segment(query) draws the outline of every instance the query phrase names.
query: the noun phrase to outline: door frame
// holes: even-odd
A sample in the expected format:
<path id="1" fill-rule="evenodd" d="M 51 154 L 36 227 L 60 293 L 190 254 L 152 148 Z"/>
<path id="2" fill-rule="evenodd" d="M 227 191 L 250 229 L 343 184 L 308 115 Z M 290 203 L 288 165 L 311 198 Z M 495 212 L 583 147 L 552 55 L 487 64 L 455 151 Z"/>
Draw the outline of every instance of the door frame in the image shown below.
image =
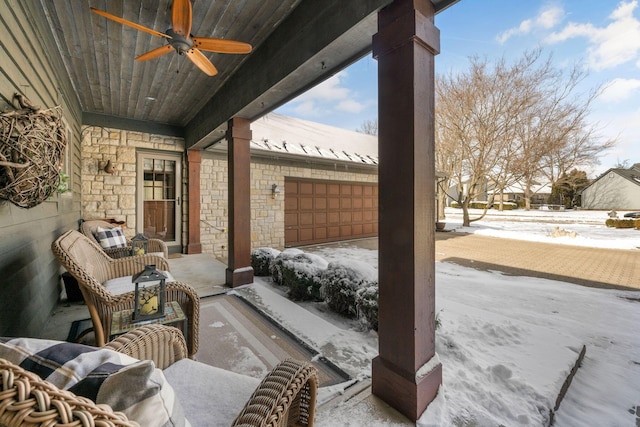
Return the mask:
<path id="1" fill-rule="evenodd" d="M 176 161 L 175 174 L 176 183 L 175 188 L 176 193 L 175 210 L 175 240 L 171 241 L 165 241 L 170 252 L 181 251 L 182 245 L 182 237 L 183 215 L 182 209 L 183 197 L 182 178 L 183 158 L 182 153 L 178 152 L 155 151 L 139 150 L 136 153 L 136 233 L 143 233 L 144 229 L 144 159 L 147 158 Z"/>

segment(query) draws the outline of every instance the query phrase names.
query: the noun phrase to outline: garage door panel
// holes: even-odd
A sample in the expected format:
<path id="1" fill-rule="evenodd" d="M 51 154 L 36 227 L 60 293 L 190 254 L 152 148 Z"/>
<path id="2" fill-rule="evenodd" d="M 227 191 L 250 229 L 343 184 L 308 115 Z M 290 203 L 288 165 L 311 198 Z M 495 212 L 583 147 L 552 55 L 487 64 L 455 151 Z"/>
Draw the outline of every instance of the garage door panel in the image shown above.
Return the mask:
<path id="1" fill-rule="evenodd" d="M 299 209 L 302 210 L 313 210 L 314 208 L 314 199 L 311 197 L 300 197 L 299 200 Z"/>
<path id="2" fill-rule="evenodd" d="M 302 242 L 306 242 L 313 241 L 313 228 L 301 228 L 299 231 L 300 241 Z"/>
<path id="3" fill-rule="evenodd" d="M 302 195 L 309 195 L 313 194 L 314 187 L 313 183 L 301 181 L 299 185 L 299 193 Z"/>
<path id="4" fill-rule="evenodd" d="M 317 211 L 325 211 L 327 208 L 327 199 L 324 197 L 319 197 L 314 199 L 315 209 Z"/>
<path id="5" fill-rule="evenodd" d="M 308 226 L 313 225 L 314 221 L 313 222 L 314 216 L 312 212 L 308 213 L 300 213 L 299 216 L 299 225 L 302 226 Z"/>
<path id="6" fill-rule="evenodd" d="M 339 210 L 340 208 L 340 199 L 336 197 L 332 197 L 327 199 L 328 206 L 327 207 L 328 210 Z"/>
<path id="7" fill-rule="evenodd" d="M 299 209 L 298 206 L 298 198 L 294 196 L 290 197 L 286 197 L 285 200 L 285 211 L 296 211 Z"/>
<path id="8" fill-rule="evenodd" d="M 315 212 L 314 215 L 314 224 L 317 225 L 326 225 L 327 223 L 327 214 L 323 212 Z"/>
<path id="9" fill-rule="evenodd" d="M 298 214 L 299 213 L 296 212 L 292 213 L 285 213 L 285 221 L 286 227 L 292 227 L 297 226 L 299 225 L 298 218 Z"/>
<path id="10" fill-rule="evenodd" d="M 295 195 L 299 194 L 299 183 L 300 182 L 296 181 L 285 180 L 285 194 L 290 195 Z"/>
<path id="11" fill-rule="evenodd" d="M 356 211 L 352 212 L 352 222 L 357 223 L 361 223 L 363 220 L 363 212 L 361 211 Z"/>
<path id="12" fill-rule="evenodd" d="M 286 229 L 285 232 L 285 241 L 293 241 L 297 242 L 300 241 L 298 233 L 298 229 Z"/>
<path id="13" fill-rule="evenodd" d="M 327 238 L 327 227 L 317 227 L 314 229 L 315 239 L 316 241 L 321 240 L 323 240 Z"/>
<path id="14" fill-rule="evenodd" d="M 331 212 L 327 214 L 328 222 L 328 224 L 339 224 L 340 222 L 340 214 L 337 212 Z"/>

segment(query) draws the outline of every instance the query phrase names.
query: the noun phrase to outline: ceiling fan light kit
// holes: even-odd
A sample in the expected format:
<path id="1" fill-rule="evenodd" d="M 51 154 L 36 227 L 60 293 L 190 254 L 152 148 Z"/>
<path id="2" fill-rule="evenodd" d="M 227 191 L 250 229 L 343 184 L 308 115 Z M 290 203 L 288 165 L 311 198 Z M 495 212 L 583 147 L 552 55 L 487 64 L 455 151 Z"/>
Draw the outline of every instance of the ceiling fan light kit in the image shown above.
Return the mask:
<path id="1" fill-rule="evenodd" d="M 216 68 L 206 56 L 201 51 L 229 54 L 246 54 L 251 52 L 253 48 L 250 44 L 238 41 L 212 38 L 193 37 L 191 33 L 192 19 L 192 8 L 190 0 L 173 0 L 171 17 L 173 26 L 162 33 L 103 11 L 92 7 L 91 11 L 108 19 L 155 36 L 167 39 L 167 44 L 138 56 L 135 60 L 144 61 L 158 57 L 168 53 L 173 49 L 179 54 L 187 56 L 199 69 L 209 76 L 214 76 L 218 72 Z"/>

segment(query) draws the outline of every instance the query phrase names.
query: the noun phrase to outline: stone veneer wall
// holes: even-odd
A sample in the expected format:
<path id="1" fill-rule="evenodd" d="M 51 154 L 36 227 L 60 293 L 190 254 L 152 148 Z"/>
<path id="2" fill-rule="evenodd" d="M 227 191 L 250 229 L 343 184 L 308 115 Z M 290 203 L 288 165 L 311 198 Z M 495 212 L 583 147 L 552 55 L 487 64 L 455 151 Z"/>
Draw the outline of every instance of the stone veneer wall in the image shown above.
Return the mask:
<path id="1" fill-rule="evenodd" d="M 251 227 L 252 249 L 263 247 L 270 247 L 282 250 L 284 246 L 284 191 L 285 177 L 304 178 L 326 180 L 362 182 L 377 182 L 377 173 L 354 170 L 350 171 L 344 166 L 328 167 L 324 165 L 278 160 L 261 159 L 253 156 L 251 166 Z M 227 161 L 225 156 L 218 156 L 207 153 L 203 158 L 201 168 L 201 240 L 203 252 L 210 253 L 217 257 L 227 258 L 228 242 L 228 188 Z M 271 189 L 274 182 L 282 190 L 274 200 Z"/>
<path id="2" fill-rule="evenodd" d="M 81 206 L 83 218 L 96 218 L 111 217 L 127 222 L 126 233 L 130 238 L 135 234 L 136 214 L 136 154 L 139 149 L 162 152 L 184 152 L 184 140 L 180 138 L 91 126 L 84 126 L 82 133 L 81 167 L 82 181 Z M 107 174 L 103 169 L 108 159 L 115 164 L 116 174 Z M 186 163 L 183 159 L 183 194 L 186 200 L 186 189 L 187 175 Z M 181 203 L 182 210 L 185 211 L 187 203 Z M 186 229 L 186 222 L 183 226 L 183 236 Z"/>
<path id="3" fill-rule="evenodd" d="M 82 184 L 81 205 L 83 218 L 94 218 L 111 217 L 127 222 L 125 230 L 130 238 L 135 234 L 136 214 L 136 152 L 141 149 L 162 152 L 184 152 L 184 139 L 122 130 L 116 130 L 90 126 L 83 128 L 82 151 Z M 254 158 L 251 165 L 251 236 L 253 249 L 265 246 L 280 249 L 284 249 L 284 182 L 286 177 L 362 182 L 377 182 L 377 174 L 365 171 L 351 170 L 345 165 L 331 166 L 285 160 Z M 204 152 L 201 167 L 201 220 L 200 224 L 202 251 L 221 258 L 228 257 L 228 163 L 225 154 Z M 182 245 L 186 245 L 188 226 L 188 166 L 183 154 L 183 201 L 182 205 L 183 225 Z M 101 170 L 109 159 L 115 164 L 116 173 L 112 175 Z M 282 190 L 274 200 L 271 189 L 274 182 Z"/>

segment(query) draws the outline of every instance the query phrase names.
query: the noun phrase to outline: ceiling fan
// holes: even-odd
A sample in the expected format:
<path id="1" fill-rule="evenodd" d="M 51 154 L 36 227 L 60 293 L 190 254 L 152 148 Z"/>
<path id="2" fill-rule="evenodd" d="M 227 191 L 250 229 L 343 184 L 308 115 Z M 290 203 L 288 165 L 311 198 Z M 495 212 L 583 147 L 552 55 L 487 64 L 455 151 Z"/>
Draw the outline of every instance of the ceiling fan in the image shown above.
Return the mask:
<path id="1" fill-rule="evenodd" d="M 246 54 L 252 52 L 252 46 L 247 43 L 237 41 L 212 38 L 195 37 L 191 35 L 192 17 L 192 8 L 190 0 L 173 0 L 172 9 L 172 27 L 162 33 L 95 8 L 91 7 L 91 11 L 97 14 L 122 24 L 153 35 L 167 39 L 168 44 L 145 53 L 134 59 L 138 61 L 144 61 L 161 56 L 170 52 L 172 48 L 181 55 L 185 55 L 207 75 L 214 76 L 219 71 L 201 51 L 232 54 Z"/>

